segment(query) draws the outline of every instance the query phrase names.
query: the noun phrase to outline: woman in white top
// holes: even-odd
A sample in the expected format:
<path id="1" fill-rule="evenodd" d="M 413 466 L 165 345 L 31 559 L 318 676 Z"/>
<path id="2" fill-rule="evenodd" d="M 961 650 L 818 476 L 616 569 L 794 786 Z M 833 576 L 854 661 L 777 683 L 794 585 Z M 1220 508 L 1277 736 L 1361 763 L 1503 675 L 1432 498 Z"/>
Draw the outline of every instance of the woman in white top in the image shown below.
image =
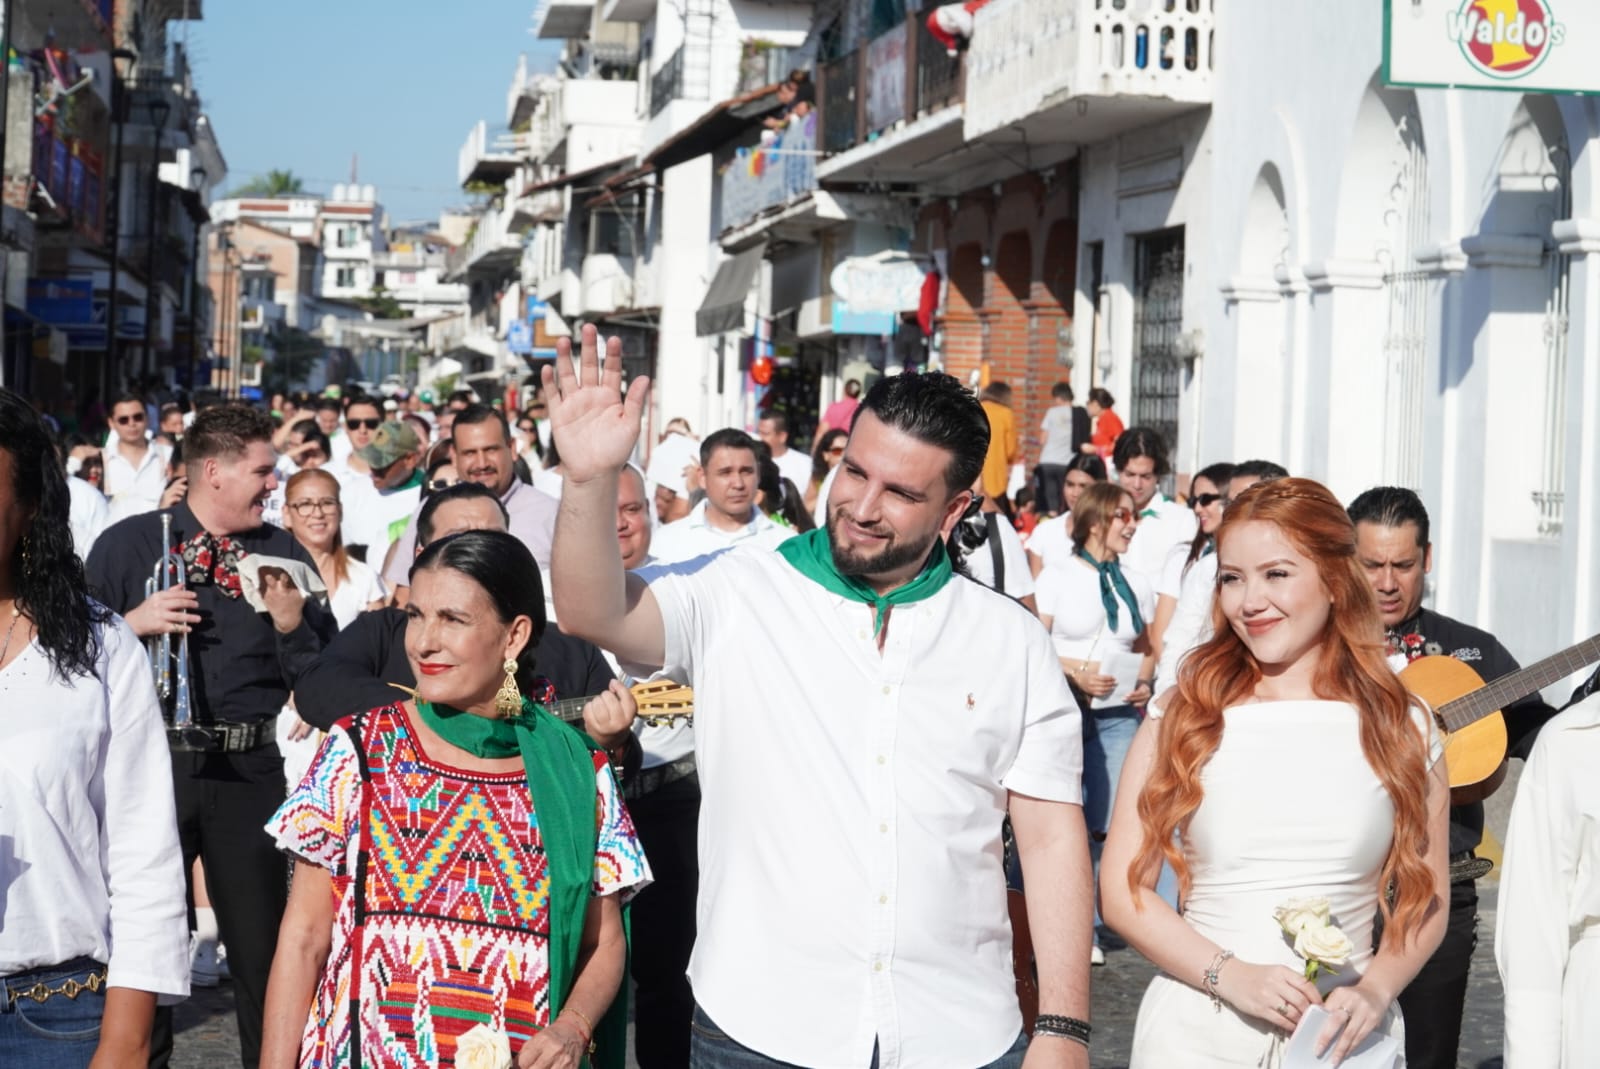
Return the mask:
<path id="1" fill-rule="evenodd" d="M 1225 501 L 1225 493 L 1233 472 L 1233 464 L 1216 462 L 1195 474 L 1190 483 L 1188 502 L 1197 520 L 1197 533 L 1189 545 L 1177 547 L 1169 555 L 1156 591 L 1156 607 L 1151 626 L 1151 644 L 1158 652 L 1162 649 L 1167 627 L 1173 618 L 1181 591 L 1183 579 L 1200 559 L 1214 553 L 1214 536 L 1221 522 Z"/>
<path id="2" fill-rule="evenodd" d="M 285 486 L 284 526 L 310 554 L 329 593 L 329 606 L 340 629 L 349 625 L 361 612 L 381 608 L 387 603 L 387 590 L 376 569 L 349 556 L 342 543 L 341 532 L 342 510 L 340 484 L 330 472 L 308 468 L 293 474 Z M 278 721 L 277 736 L 285 761 L 286 783 L 297 784 L 316 752 L 320 735 L 287 706 Z"/>
<path id="3" fill-rule="evenodd" d="M 1084 812 L 1096 865 L 1109 826 L 1112 800 L 1127 750 L 1138 728 L 1142 707 L 1151 697 L 1150 677 L 1154 664 L 1143 636 L 1155 600 L 1146 580 L 1135 574 L 1121 572 L 1117 556 L 1126 550 L 1138 522 L 1131 495 L 1113 483 L 1099 481 L 1080 493 L 1073 511 L 1073 555 L 1065 564 L 1047 566 L 1038 577 L 1035 592 L 1038 615 L 1053 637 L 1056 653 L 1085 713 L 1083 730 Z M 1103 964 L 1097 938 L 1092 962 Z"/>
<path id="4" fill-rule="evenodd" d="M 1079 455 L 1066 464 L 1062 493 L 1064 509 L 1060 516 L 1048 517 L 1038 524 L 1026 543 L 1027 556 L 1032 574 L 1036 577 L 1049 565 L 1066 563 L 1073 556 L 1071 512 L 1082 492 L 1095 483 L 1107 481 L 1106 463 L 1097 456 Z"/>
<path id="5" fill-rule="evenodd" d="M 47 432 L 26 400 L 0 389 L 0 711 L 0 860 L 0 1064 L 9 1068 L 145 1065 L 151 1026 L 158 998 L 176 1001 L 189 993 L 189 946 L 183 873 L 166 739 L 146 652 L 127 624 L 88 597 L 84 573 L 71 541 L 68 490 Z"/>
<path id="6" fill-rule="evenodd" d="M 1579 1069 L 1600 1060 L 1600 1055 L 1600 906 L 1600 782 L 1594 773 L 1600 766 L 1600 692 L 1567 708 L 1542 728 L 1519 781 L 1511 813 L 1500 886 L 1495 954 L 1505 993 L 1504 1057 L 1506 1066 Z"/>
<path id="7" fill-rule="evenodd" d="M 1337 498 L 1310 479 L 1283 479 L 1254 486 L 1231 502 L 1219 530 L 1215 635 L 1183 661 L 1176 688 L 1163 694 L 1128 754 L 1101 873 L 1101 900 L 1107 922 L 1163 971 L 1148 987 L 1136 1021 L 1131 1067 L 1273 1067 L 1280 1064 L 1286 1039 L 1315 1006 L 1328 1015 L 1307 1038 L 1337 1063 L 1370 1036 L 1403 1065 L 1403 1028 L 1395 998 L 1441 942 L 1446 918 L 1449 790 L 1437 732 L 1385 661 L 1383 632 L 1371 589 L 1357 560 L 1353 526 Z M 1181 913 L 1152 893 L 1162 863 L 1178 870 Z M 1337 967 L 1308 980 L 1307 953 Z M 1386 923 L 1374 954 L 1372 925 L 1381 908 Z"/>

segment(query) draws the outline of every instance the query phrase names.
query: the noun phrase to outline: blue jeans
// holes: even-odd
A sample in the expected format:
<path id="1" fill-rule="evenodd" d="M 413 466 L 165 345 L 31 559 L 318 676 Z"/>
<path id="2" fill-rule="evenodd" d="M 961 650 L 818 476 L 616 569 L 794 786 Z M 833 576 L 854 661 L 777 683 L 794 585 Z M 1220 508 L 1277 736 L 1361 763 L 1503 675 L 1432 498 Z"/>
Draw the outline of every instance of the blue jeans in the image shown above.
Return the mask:
<path id="1" fill-rule="evenodd" d="M 73 999 L 59 993 L 39 1002 L 18 994 L 38 982 L 54 988 L 71 978 L 83 983 L 100 965 L 87 959 L 77 959 L 63 964 L 4 977 L 0 1005 L 0 1065 L 8 1069 L 86 1069 L 97 1047 L 105 1001 L 104 989 L 99 993 L 83 990 Z"/>
<path id="2" fill-rule="evenodd" d="M 1118 783 L 1127 753 L 1142 721 L 1140 710 L 1130 705 L 1085 712 L 1083 736 L 1084 774 L 1084 815 L 1090 838 L 1090 848 L 1096 887 L 1098 893 L 1100 860 Z M 1168 865 L 1163 864 L 1157 887 L 1158 895 L 1175 907 L 1177 899 L 1177 883 L 1175 874 Z M 1099 929 L 1101 921 L 1097 905 L 1095 923 Z"/>
<path id="3" fill-rule="evenodd" d="M 795 1065 L 770 1058 L 737 1043 L 718 1028 L 697 1003 L 691 1023 L 690 1069 L 803 1069 Z M 1020 1069 L 1028 1044 L 1027 1034 L 1020 1034 L 1012 1046 L 996 1060 L 978 1069 Z M 877 1069 L 878 1057 L 875 1049 L 870 1069 Z"/>

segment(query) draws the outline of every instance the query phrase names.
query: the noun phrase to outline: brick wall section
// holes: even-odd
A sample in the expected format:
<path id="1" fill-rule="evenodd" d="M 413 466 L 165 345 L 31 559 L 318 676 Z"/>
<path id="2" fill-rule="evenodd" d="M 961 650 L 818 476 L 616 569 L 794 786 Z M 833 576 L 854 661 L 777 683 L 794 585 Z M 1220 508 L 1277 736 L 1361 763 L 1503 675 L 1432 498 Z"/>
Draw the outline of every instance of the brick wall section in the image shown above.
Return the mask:
<path id="1" fill-rule="evenodd" d="M 1011 384 L 1025 463 L 1030 470 L 1037 462 L 1041 441 L 1039 425 L 1050 402 L 1050 387 L 1067 376 L 1057 359 L 1059 329 L 1070 324 L 1077 265 L 1077 182 L 1075 165 L 1066 163 L 1047 173 L 1012 177 L 998 187 L 986 186 L 926 204 L 918 219 L 918 246 L 922 251 L 947 250 L 950 276 L 939 321 L 944 331 L 944 369 L 965 381 L 973 370 L 986 366 L 989 380 L 1003 380 Z"/>

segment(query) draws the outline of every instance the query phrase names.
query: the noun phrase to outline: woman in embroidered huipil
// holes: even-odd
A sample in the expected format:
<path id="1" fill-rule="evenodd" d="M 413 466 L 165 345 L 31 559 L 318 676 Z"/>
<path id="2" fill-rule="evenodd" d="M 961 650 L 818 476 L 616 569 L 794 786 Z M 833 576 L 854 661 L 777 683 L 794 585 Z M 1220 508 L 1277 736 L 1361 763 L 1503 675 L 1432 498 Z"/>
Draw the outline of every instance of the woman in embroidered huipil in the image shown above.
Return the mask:
<path id="1" fill-rule="evenodd" d="M 263 1067 L 454 1066 L 460 1038 L 480 1024 L 506 1036 L 518 1066 L 578 1066 L 598 1037 L 598 1065 L 622 1064 L 621 1014 L 606 1015 L 621 982 L 625 952 L 620 902 L 650 880 L 645 858 L 604 755 L 536 703 L 550 701 L 550 685 L 533 674 L 533 652 L 545 619 L 538 567 L 524 544 L 503 532 L 466 532 L 429 545 L 413 567 L 406 647 L 418 684 L 415 699 L 368 711 L 335 726 L 306 776 L 267 827 L 297 861 L 268 993 Z"/>

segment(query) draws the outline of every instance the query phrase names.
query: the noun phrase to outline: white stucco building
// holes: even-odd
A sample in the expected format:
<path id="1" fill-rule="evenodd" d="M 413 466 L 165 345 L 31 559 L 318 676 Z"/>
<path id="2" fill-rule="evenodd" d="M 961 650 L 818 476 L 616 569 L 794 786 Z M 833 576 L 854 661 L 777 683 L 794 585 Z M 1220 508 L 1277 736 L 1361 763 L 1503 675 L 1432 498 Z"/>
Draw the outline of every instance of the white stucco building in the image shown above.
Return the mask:
<path id="1" fill-rule="evenodd" d="M 1406 485 L 1420 492 L 1433 518 L 1435 607 L 1493 631 L 1526 663 L 1600 629 L 1600 104 L 1580 96 L 1387 87 L 1381 79 L 1384 5 L 1378 0 L 1179 0 L 1148 18 L 1151 63 L 1209 72 L 1209 88 L 1186 109 L 1095 137 L 1095 124 L 1141 103 L 1133 93 L 1097 94 L 1064 83 L 1052 98 L 1047 48 L 1022 58 L 1039 66 L 1039 113 L 1054 121 L 1029 130 L 1046 142 L 1077 142 L 1079 209 L 1072 379 L 1081 394 L 1091 383 L 1109 387 L 1127 424 L 1155 421 L 1170 429 L 1180 473 L 1220 460 L 1266 457 L 1327 484 L 1345 501 L 1374 485 Z M 1107 17 L 1095 0 L 999 0 L 979 13 L 969 65 L 984 62 L 985 29 L 1019 13 L 1068 57 Z"/>

